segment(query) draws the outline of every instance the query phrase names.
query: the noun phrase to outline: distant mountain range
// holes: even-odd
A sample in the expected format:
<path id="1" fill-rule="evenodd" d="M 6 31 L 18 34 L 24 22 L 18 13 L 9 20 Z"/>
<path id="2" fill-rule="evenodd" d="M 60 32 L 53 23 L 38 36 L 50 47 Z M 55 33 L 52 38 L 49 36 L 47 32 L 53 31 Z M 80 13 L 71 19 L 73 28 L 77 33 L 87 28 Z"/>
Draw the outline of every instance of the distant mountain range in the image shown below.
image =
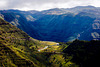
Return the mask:
<path id="1" fill-rule="evenodd" d="M 100 31 L 99 14 L 98 16 L 94 13 L 95 14 L 91 13 L 91 14 L 85 12 L 81 12 L 77 14 L 72 13 L 68 13 L 59 15 L 53 14 L 42 14 L 41 12 L 35 11 L 28 11 L 28 12 L 16 10 L 6 10 L 2 11 L 1 10 L 0 19 L 0 67 L 95 67 L 100 66 L 98 61 L 100 60 Z M 41 39 L 39 40 L 37 40 L 29 36 L 30 35 L 38 39 Z M 33 16 L 35 16 L 36 14 L 37 16 L 38 17 L 34 17 L 35 20 L 32 20 Z M 50 41 L 64 41 L 62 42 L 50 42 Z M 90 40 L 92 41 L 83 41 L 81 39 L 86 40 Z M 66 41 L 72 41 L 70 40 L 75 40 L 72 42 L 65 42 Z M 40 40 L 51 40 L 49 41 L 40 41 Z M 8 22 L 4 20 L 8 20 L 10 22 Z M 41 15 L 39 17 L 37 14 Z M 91 40 L 92 39 L 97 39 L 95 40 Z M 31 21 L 30 19 L 31 17 Z"/>
<path id="2" fill-rule="evenodd" d="M 0 12 L 0 16 L 10 23 L 16 26 L 27 33 L 28 34 L 32 37 L 36 39 L 37 39 L 45 41 L 52 41 L 63 42 L 72 41 L 76 39 L 83 40 L 91 40 L 95 39 L 96 40 L 100 40 L 100 9 L 99 7 L 89 6 L 76 6 L 78 7 L 70 8 L 57 8 L 41 11 L 34 11 L 36 10 L 31 11 L 27 11 L 13 10 L 12 9 L 8 10 L 1 10 Z"/>

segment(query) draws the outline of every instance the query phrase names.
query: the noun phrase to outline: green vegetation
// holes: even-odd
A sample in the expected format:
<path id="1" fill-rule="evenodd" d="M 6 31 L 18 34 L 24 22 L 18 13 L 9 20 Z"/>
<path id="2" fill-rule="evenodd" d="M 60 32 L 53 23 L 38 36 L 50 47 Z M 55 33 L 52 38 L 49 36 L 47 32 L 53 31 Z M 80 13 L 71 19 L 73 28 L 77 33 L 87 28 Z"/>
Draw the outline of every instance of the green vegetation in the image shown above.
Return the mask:
<path id="1" fill-rule="evenodd" d="M 58 46 L 56 42 L 42 41 L 40 41 L 32 38 L 26 34 L 26 33 L 12 25 L 2 19 L 0 19 L 0 67 L 84 67 L 99 66 L 100 54 L 100 41 L 93 41 L 95 40 L 89 41 L 82 41 L 76 40 L 72 42 L 66 42 L 68 43 L 63 42 L 59 42 L 59 44 Z M 41 51 L 37 51 L 40 49 L 42 49 L 47 46 L 48 46 L 47 48 Z"/>
<path id="2" fill-rule="evenodd" d="M 1 64 L 0 66 L 30 66 L 28 67 L 33 66 L 46 66 L 46 64 L 44 64 L 47 62 L 42 63 L 44 62 L 41 62 L 45 60 L 41 55 L 42 54 L 37 51 L 40 47 L 44 47 L 44 46 L 48 45 L 46 41 L 44 42 L 34 39 L 29 36 L 24 32 L 16 27 L 10 24 L 2 19 L 0 19 L 0 50 L 4 50 L 2 51 L 4 52 L 0 51 L 0 58 L 4 60 L 0 60 L 0 64 Z M 22 58 L 22 63 L 20 64 L 16 61 L 20 61 Z M 9 64 L 8 62 L 9 60 Z"/>
<path id="3" fill-rule="evenodd" d="M 69 45 L 71 46 L 69 46 L 65 49 L 64 49 L 63 53 L 64 51 L 66 57 L 68 55 L 74 57 L 70 60 L 73 62 L 77 64 L 82 67 L 91 67 L 100 66 L 98 61 L 100 60 L 100 41 L 93 41 L 95 40 L 89 41 L 83 41 L 75 40 L 74 42 Z"/>
<path id="4" fill-rule="evenodd" d="M 2 44 L 0 44 L 0 66 L 7 67 L 8 66 L 9 67 L 13 67 L 11 66 L 15 67 L 19 66 L 18 67 L 24 66 L 29 67 L 27 66 L 31 67 L 35 66 L 32 62 L 19 56 L 17 53 L 16 51 L 16 53 L 12 50 L 6 46 Z"/>

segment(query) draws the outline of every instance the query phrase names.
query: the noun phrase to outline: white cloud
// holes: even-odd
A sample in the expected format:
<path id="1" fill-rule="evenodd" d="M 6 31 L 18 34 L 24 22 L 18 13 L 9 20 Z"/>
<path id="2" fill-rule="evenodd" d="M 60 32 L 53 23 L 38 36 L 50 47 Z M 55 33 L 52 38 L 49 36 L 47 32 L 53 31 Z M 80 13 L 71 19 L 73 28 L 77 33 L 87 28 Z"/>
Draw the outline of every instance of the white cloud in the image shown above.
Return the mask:
<path id="1" fill-rule="evenodd" d="M 6 7 L 7 2 L 4 0 L 0 0 L 0 8 L 5 7 Z"/>
<path id="2" fill-rule="evenodd" d="M 92 5 L 98 7 L 100 7 L 100 0 L 93 0 L 91 4 Z"/>
<path id="3" fill-rule="evenodd" d="M 98 7 L 100 6 L 100 0 L 0 0 L 0 9 L 14 9 L 27 10 L 44 10 L 54 8 L 68 8 L 78 6 L 83 6 L 92 5 Z"/>

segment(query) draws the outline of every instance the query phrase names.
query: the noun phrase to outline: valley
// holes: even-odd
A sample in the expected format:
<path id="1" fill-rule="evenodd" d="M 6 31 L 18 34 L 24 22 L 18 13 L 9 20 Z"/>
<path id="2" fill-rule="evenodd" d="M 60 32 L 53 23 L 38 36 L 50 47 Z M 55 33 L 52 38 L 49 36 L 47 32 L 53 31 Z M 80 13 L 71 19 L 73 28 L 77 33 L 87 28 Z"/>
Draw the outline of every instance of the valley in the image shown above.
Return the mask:
<path id="1" fill-rule="evenodd" d="M 92 6 L 76 6 L 78 7 L 70 8 L 56 8 L 48 10 L 40 11 L 33 10 L 31 11 L 24 11 L 9 9 L 11 10 L 0 10 L 0 67 L 95 67 L 100 66 L 99 64 L 100 56 L 100 14 L 100 8 Z"/>
<path id="2" fill-rule="evenodd" d="M 77 39 L 81 40 L 85 40 L 89 41 L 94 39 L 95 40 L 100 40 L 100 15 L 99 17 L 100 13 L 100 9 L 98 7 L 90 6 L 76 6 L 78 7 L 71 8 L 67 9 L 69 8 L 62 9 L 58 8 L 50 9 L 51 10 L 38 11 L 32 10 L 34 11 L 28 11 L 12 10 L 1 10 L 0 13 L 1 17 L 5 20 L 19 28 L 25 32 L 30 36 L 36 39 L 44 41 L 48 41 L 63 42 L 73 41 L 73 40 Z M 88 37 L 85 37 L 86 36 Z"/>

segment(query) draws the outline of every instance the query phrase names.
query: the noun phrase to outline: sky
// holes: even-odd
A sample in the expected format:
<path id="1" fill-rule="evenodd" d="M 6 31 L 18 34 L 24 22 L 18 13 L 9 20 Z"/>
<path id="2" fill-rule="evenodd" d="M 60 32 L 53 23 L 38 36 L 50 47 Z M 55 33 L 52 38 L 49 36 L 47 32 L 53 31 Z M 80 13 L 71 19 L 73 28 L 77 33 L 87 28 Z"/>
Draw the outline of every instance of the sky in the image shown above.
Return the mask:
<path id="1" fill-rule="evenodd" d="M 50 9 L 55 8 L 69 8 L 77 6 L 86 6 L 91 5 L 96 7 L 100 7 L 100 0 L 0 0 L 0 10 L 13 9 L 26 10 L 24 11 L 33 10 L 38 10 L 38 11 Z"/>

